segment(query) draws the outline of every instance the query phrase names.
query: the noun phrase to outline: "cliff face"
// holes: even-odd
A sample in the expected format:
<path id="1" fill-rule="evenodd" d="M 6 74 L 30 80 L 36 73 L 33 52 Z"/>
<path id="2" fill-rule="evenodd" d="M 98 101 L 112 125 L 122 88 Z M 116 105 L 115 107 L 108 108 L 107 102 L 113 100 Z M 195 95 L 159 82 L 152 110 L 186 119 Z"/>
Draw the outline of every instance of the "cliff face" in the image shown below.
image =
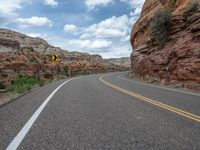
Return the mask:
<path id="1" fill-rule="evenodd" d="M 169 39 L 165 44 L 165 45 L 161 50 L 155 43 L 155 41 L 151 38 L 149 30 L 150 23 L 156 12 L 161 9 L 168 9 L 170 0 L 146 0 L 142 10 L 141 16 L 133 28 L 131 38 L 131 42 L 133 49 L 131 56 L 131 66 L 133 71 L 141 76 L 146 77 L 151 77 L 156 79 L 164 84 L 176 84 L 181 83 L 183 87 L 200 90 L 200 16 L 200 9 L 199 7 L 195 10 L 189 12 L 188 9 L 189 3 L 193 0 L 176 0 L 173 8 L 169 34 L 170 32 Z M 196 1 L 196 2 L 200 4 L 200 1 Z"/>
<path id="2" fill-rule="evenodd" d="M 49 45 L 45 40 L 38 38 L 33 38 L 20 33 L 4 29 L 0 29 L 0 58 L 1 56 L 0 63 L 0 81 L 4 83 L 8 87 L 12 86 L 12 83 L 16 78 L 19 74 L 29 75 L 27 76 L 31 77 L 35 77 L 44 80 L 55 77 L 70 76 L 81 74 L 95 73 L 109 71 L 113 71 L 118 69 L 117 66 L 110 63 L 105 60 L 99 55 L 91 55 L 86 53 L 74 52 L 70 52 L 66 50 L 63 50 L 60 48 Z M 52 54 L 57 54 L 59 58 L 57 62 L 52 62 L 51 59 Z"/>

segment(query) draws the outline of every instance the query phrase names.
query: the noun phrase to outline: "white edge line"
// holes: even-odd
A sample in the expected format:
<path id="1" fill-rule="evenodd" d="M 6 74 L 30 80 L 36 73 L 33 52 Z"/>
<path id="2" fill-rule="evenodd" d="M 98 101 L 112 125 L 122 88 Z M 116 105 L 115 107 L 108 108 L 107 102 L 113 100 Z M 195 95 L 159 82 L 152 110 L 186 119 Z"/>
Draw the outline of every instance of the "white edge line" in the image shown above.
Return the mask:
<path id="1" fill-rule="evenodd" d="M 57 87 L 45 100 L 35 112 L 28 121 L 18 133 L 15 137 L 10 143 L 6 149 L 7 150 L 16 150 L 28 132 L 40 114 L 45 107 L 51 99 L 60 88 L 67 83 L 75 79 L 81 78 L 79 77 L 77 78 L 73 78 L 66 81 Z"/>
<path id="2" fill-rule="evenodd" d="M 124 80 L 130 82 L 130 81 L 138 84 L 151 86 L 154 87 L 167 90 L 172 91 L 179 92 L 180 93 L 187 94 L 191 95 L 200 96 L 200 94 L 190 92 L 182 91 L 174 89 L 166 88 L 167 87 L 162 87 L 150 84 L 146 83 L 142 83 L 140 82 L 127 79 L 122 78 L 120 74 L 119 76 L 116 76 L 122 80 Z"/>

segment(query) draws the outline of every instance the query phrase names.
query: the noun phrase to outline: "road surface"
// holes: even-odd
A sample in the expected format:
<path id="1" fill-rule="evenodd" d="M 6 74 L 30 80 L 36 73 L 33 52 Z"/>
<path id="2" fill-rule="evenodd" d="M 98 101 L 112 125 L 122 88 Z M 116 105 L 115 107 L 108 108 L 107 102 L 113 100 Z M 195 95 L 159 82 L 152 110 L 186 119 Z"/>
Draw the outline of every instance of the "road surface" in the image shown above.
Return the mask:
<path id="1" fill-rule="evenodd" d="M 85 76 L 77 78 L 63 80 L 44 86 L 25 95 L 6 105 L 0 107 L 0 150 L 12 150 L 16 149 L 23 150 L 39 149 L 52 150 L 61 150 L 65 149 L 72 150 L 137 150 L 157 150 L 172 150 L 176 149 L 185 150 L 200 150 L 200 95 L 195 93 L 185 92 L 154 86 L 137 81 L 129 80 L 126 76 L 127 73 L 112 73 L 110 74 Z"/>

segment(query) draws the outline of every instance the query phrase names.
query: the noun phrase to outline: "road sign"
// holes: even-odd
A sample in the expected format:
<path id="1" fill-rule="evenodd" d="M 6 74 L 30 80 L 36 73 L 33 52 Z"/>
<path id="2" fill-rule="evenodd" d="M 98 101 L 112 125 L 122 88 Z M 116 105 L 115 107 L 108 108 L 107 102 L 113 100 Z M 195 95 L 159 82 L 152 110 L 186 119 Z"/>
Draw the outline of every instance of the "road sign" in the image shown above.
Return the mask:
<path id="1" fill-rule="evenodd" d="M 54 55 L 56 54 L 52 55 L 52 61 L 57 61 L 58 59 L 58 55 Z"/>

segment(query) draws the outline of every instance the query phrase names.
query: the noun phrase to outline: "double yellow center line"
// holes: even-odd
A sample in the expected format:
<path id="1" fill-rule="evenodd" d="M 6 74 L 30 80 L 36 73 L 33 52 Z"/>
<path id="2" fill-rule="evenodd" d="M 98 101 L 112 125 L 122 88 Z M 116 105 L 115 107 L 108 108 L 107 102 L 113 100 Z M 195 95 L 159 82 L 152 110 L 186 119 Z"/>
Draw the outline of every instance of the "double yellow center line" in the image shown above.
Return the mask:
<path id="1" fill-rule="evenodd" d="M 185 117 L 192 120 L 199 122 L 200 122 L 200 116 L 196 115 L 180 109 L 168 105 L 157 101 L 143 96 L 127 90 L 115 85 L 108 82 L 104 80 L 103 81 L 103 77 L 100 77 L 99 80 L 103 83 L 119 91 L 127 94 L 131 96 L 139 99 L 140 100 L 147 102 L 151 104 L 167 110 L 175 113 Z"/>

